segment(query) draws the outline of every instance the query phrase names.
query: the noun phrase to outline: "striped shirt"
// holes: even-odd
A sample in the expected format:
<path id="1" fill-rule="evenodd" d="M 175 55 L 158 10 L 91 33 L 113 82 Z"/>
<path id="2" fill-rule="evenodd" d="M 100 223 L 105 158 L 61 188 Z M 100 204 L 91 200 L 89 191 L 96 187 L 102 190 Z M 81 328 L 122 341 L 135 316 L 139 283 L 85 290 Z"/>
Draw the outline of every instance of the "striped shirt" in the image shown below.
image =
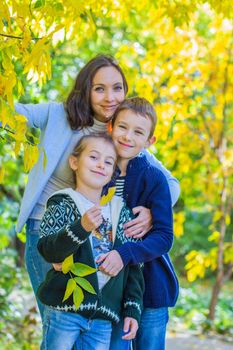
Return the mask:
<path id="1" fill-rule="evenodd" d="M 125 181 L 125 176 L 120 176 L 116 181 L 116 190 L 115 195 L 119 196 L 123 198 L 124 187 Z"/>

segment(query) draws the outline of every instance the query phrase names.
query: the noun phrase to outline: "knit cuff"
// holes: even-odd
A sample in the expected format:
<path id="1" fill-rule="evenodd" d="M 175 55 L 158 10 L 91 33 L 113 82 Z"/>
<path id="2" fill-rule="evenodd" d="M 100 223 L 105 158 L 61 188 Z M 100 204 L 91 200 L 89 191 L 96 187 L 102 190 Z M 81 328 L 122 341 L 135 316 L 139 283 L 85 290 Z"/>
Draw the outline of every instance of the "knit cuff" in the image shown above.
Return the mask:
<path id="1" fill-rule="evenodd" d="M 125 266 L 129 264 L 131 257 L 131 252 L 129 247 L 127 247 L 127 243 L 125 243 L 125 244 L 119 247 L 116 247 L 115 249 L 120 255 L 124 265 Z"/>
<path id="2" fill-rule="evenodd" d="M 78 219 L 71 224 L 66 226 L 65 231 L 66 229 L 67 234 L 75 243 L 82 244 L 88 239 L 90 234 L 91 234 L 91 231 L 86 231 L 81 224 L 81 219 Z"/>
<path id="3" fill-rule="evenodd" d="M 140 322 L 141 314 L 141 306 L 136 302 L 127 302 L 124 304 L 124 308 L 122 314 L 123 318 L 127 317 L 131 317 L 137 320 L 139 326 Z"/>

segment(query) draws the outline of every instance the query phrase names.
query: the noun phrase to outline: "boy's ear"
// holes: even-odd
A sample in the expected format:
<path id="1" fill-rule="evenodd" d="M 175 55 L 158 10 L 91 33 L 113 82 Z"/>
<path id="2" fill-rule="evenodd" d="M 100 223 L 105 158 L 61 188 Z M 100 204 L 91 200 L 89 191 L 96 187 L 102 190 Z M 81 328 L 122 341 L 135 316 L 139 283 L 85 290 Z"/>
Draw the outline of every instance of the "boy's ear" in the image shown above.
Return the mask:
<path id="1" fill-rule="evenodd" d="M 152 137 L 148 139 L 146 146 L 146 148 L 150 147 L 151 145 L 155 143 L 156 139 L 157 138 L 153 135 Z"/>
<path id="2" fill-rule="evenodd" d="M 70 167 L 73 171 L 76 171 L 78 168 L 78 161 L 77 157 L 73 156 L 74 155 L 70 155 L 69 159 L 69 163 Z"/>

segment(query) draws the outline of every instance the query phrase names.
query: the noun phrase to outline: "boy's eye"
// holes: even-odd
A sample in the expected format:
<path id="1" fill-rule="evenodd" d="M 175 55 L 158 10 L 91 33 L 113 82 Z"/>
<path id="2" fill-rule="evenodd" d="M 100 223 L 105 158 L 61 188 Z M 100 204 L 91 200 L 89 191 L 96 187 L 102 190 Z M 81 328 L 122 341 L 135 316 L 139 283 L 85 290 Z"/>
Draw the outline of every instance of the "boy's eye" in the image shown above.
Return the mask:
<path id="1" fill-rule="evenodd" d="M 126 129 L 126 127 L 124 125 L 120 124 L 118 124 L 118 127 L 122 129 Z"/>

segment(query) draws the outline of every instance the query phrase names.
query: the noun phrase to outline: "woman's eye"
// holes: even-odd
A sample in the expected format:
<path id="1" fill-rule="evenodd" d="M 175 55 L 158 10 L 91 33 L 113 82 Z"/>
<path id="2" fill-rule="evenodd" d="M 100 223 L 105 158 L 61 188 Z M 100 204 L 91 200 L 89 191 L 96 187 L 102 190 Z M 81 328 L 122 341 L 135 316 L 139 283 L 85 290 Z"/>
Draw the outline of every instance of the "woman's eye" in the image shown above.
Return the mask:
<path id="1" fill-rule="evenodd" d="M 104 90 L 104 88 L 102 87 L 96 87 L 94 91 L 99 92 L 103 92 Z"/>
<path id="2" fill-rule="evenodd" d="M 115 86 L 114 89 L 116 91 L 122 91 L 123 88 L 120 84 L 119 86 Z"/>

